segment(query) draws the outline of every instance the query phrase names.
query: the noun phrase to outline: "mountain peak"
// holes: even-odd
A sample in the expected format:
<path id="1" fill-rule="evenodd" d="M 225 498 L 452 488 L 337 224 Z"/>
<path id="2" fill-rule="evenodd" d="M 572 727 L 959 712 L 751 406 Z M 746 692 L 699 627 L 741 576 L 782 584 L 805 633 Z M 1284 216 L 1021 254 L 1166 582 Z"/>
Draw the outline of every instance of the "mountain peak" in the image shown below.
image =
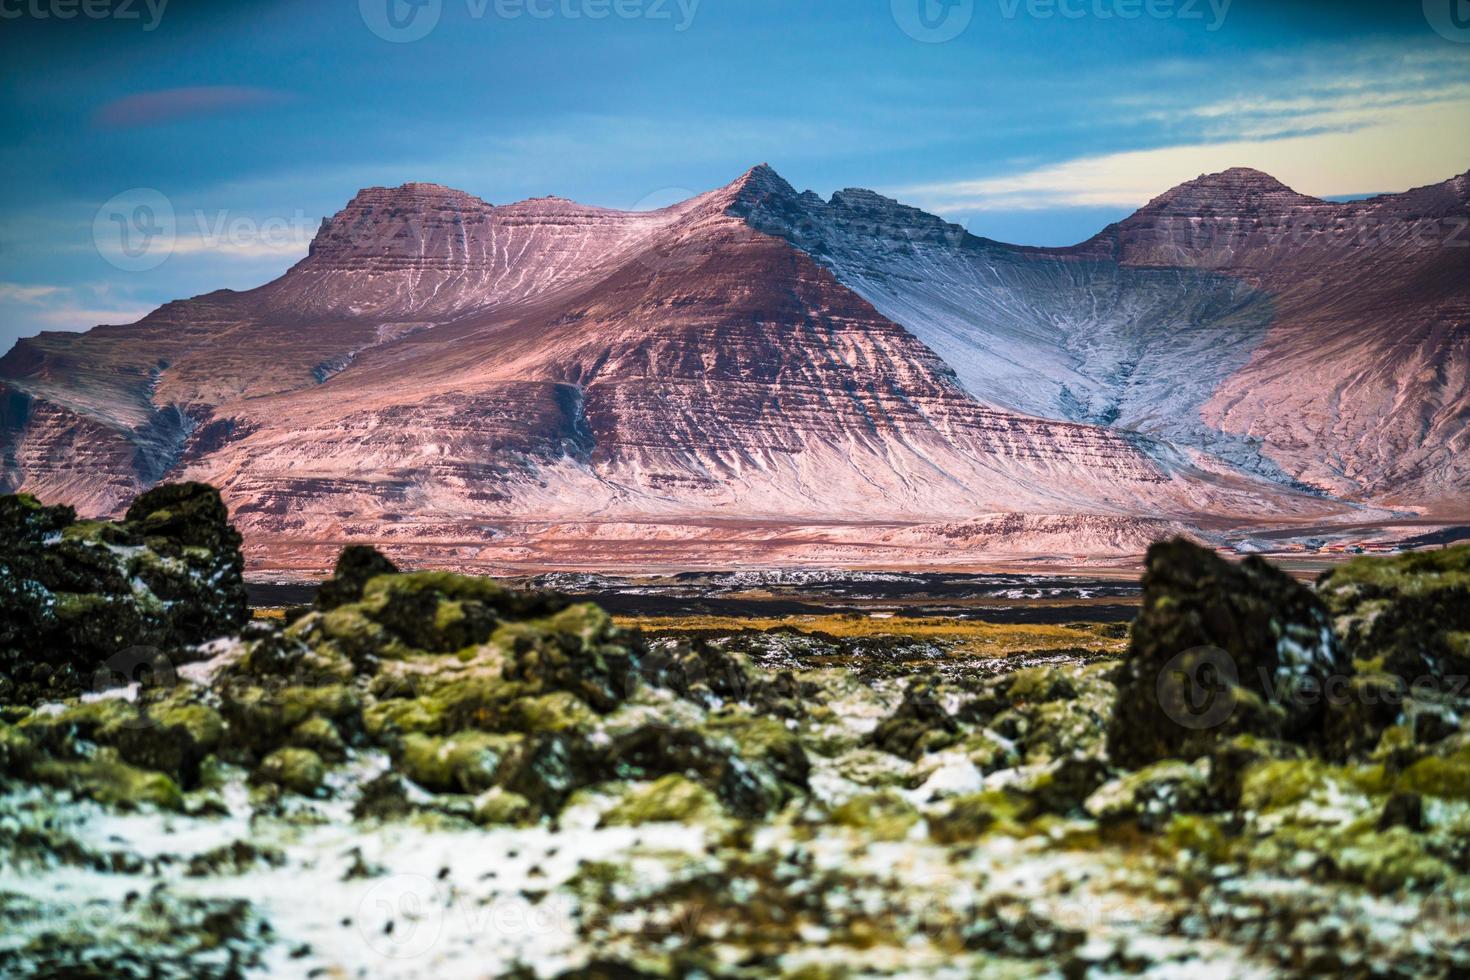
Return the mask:
<path id="1" fill-rule="evenodd" d="M 492 206 L 479 198 L 466 192 L 440 184 L 428 182 L 406 182 L 396 186 L 372 186 L 358 190 L 347 206 L 347 210 L 357 206 L 395 205 L 430 206 L 453 206 L 479 209 Z"/>
<path id="2" fill-rule="evenodd" d="M 753 195 L 763 196 L 770 195 L 796 195 L 796 190 L 767 163 L 760 163 L 747 171 L 726 187 L 733 193 L 737 200 L 746 199 Z"/>
<path id="3" fill-rule="evenodd" d="M 1205 174 L 1177 186 L 1151 201 L 1142 211 L 1167 211 L 1174 212 L 1254 214 L 1296 206 L 1322 203 L 1317 199 L 1297 192 L 1267 173 L 1249 167 L 1234 167 L 1220 172 Z"/>
<path id="4" fill-rule="evenodd" d="M 494 206 L 471 194 L 436 183 L 408 182 L 395 187 L 375 186 L 360 189 L 342 210 L 323 221 L 309 247 L 309 255 L 314 257 L 333 256 L 340 258 L 352 254 L 382 254 L 385 246 L 396 247 L 411 239 L 421 242 L 424 229 L 429 226 L 481 220 Z"/>

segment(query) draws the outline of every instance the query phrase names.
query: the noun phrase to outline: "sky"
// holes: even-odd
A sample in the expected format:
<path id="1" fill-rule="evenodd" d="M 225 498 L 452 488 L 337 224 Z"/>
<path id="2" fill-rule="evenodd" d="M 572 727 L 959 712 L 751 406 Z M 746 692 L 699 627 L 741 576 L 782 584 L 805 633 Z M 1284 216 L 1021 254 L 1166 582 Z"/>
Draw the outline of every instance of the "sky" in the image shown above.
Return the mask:
<path id="1" fill-rule="evenodd" d="M 1233 166 L 1259 167 L 1304 193 L 1339 198 L 1405 190 L 1470 171 L 1470 0 L 1311 3 L 1294 0 L 270 0 L 0 0 L 0 352 L 35 332 L 131 322 L 167 300 L 267 282 L 304 256 L 315 228 L 362 187 L 431 180 L 500 204 L 549 193 L 611 208 L 656 208 L 730 181 L 754 164 L 767 161 L 798 189 L 871 188 L 955 220 L 979 236 L 1053 246 L 1081 241 L 1179 182 Z"/>

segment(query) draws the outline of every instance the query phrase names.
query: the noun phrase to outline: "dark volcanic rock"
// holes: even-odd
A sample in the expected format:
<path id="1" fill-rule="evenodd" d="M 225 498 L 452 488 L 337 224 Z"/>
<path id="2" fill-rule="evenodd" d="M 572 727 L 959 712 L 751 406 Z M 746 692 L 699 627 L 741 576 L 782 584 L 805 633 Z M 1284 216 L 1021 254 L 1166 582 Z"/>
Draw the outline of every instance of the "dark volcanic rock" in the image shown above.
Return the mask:
<path id="1" fill-rule="evenodd" d="M 1118 694 L 1108 740 L 1113 763 L 1134 767 L 1167 758 L 1192 759 L 1208 753 L 1224 735 L 1250 733 L 1298 741 L 1311 741 L 1320 734 L 1327 678 L 1346 669 L 1322 603 L 1312 592 L 1266 562 L 1253 557 L 1237 565 L 1182 539 L 1151 547 L 1144 579 L 1144 602 L 1118 682 Z"/>
<path id="2" fill-rule="evenodd" d="M 0 497 L 0 691 L 7 700 L 26 702 L 72 694 L 92 684 L 100 671 L 117 680 L 139 680 L 135 673 L 180 649 L 237 630 L 248 617 L 238 536 L 216 491 L 202 484 L 164 485 L 138 497 L 122 522 L 77 521 L 71 507 L 45 507 L 28 494 Z"/>
<path id="3" fill-rule="evenodd" d="M 318 609 L 332 609 L 361 599 L 364 587 L 369 580 L 380 575 L 399 573 L 399 569 L 394 563 L 371 546 L 350 545 L 342 551 L 337 561 L 332 577 L 321 585 L 314 602 Z"/>
<path id="4" fill-rule="evenodd" d="M 1361 558 L 1328 572 L 1318 581 L 1318 592 L 1325 603 L 1346 656 L 1354 663 L 1356 672 L 1341 697 L 1334 700 L 1327 741 L 1331 755 L 1346 757 L 1370 751 L 1387 728 L 1406 722 L 1416 744 L 1424 747 L 1457 733 L 1462 710 L 1453 703 L 1466 694 L 1464 679 L 1470 672 L 1470 545 L 1441 551 L 1413 553 L 1387 558 Z"/>
<path id="5" fill-rule="evenodd" d="M 905 691 L 903 700 L 894 713 L 879 724 L 872 734 L 871 744 L 906 759 L 913 760 L 928 752 L 942 748 L 954 741 L 960 727 L 940 702 L 937 679 L 921 678 L 911 683 Z"/>
<path id="6" fill-rule="evenodd" d="M 178 643 L 195 643 L 233 631 L 249 618 L 248 603 L 243 581 L 242 537 L 234 527 L 217 490 L 201 482 L 162 485 L 139 496 L 128 508 L 124 524 L 160 560 L 140 562 L 135 572 L 167 607 L 167 618 Z"/>
<path id="7" fill-rule="evenodd" d="M 1381 669 L 1409 684 L 1431 678 L 1437 681 L 1470 674 L 1470 544 L 1438 551 L 1411 553 L 1389 558 L 1361 558 L 1328 572 L 1319 580 L 1318 588 L 1346 652 L 1352 659 L 1381 662 Z"/>

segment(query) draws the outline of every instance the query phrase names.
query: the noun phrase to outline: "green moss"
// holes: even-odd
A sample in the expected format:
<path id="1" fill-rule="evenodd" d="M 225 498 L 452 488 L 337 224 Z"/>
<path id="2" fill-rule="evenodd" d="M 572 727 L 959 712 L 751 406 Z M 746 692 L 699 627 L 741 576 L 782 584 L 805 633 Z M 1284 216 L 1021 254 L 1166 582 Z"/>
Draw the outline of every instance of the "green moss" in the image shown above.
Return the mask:
<path id="1" fill-rule="evenodd" d="M 873 749 L 864 748 L 845 752 L 835 760 L 837 771 L 842 777 L 868 789 L 899 788 L 907 787 L 913 779 L 910 766 L 888 753 Z"/>
<path id="2" fill-rule="evenodd" d="M 456 635 L 461 634 L 465 631 L 468 619 L 464 604 L 454 600 L 440 601 L 435 608 L 434 621 L 434 630 L 437 635 Z"/>
<path id="3" fill-rule="evenodd" d="M 1240 806 L 1244 810 L 1267 813 L 1293 807 L 1318 792 L 1337 793 L 1382 794 L 1388 790 L 1388 781 L 1382 766 L 1332 766 L 1316 760 L 1273 760 L 1253 766 L 1243 776 Z"/>
<path id="4" fill-rule="evenodd" d="M 108 699 L 75 705 L 56 713 L 30 716 L 25 725 L 35 739 L 55 754 L 70 756 L 82 751 L 76 742 L 89 742 L 114 748 L 123 760 L 140 768 L 161 771 L 188 789 L 197 781 L 199 761 L 218 747 L 226 731 L 223 719 L 211 707 L 186 700 L 190 692 L 185 690 L 144 710 L 123 699 Z"/>
<path id="5" fill-rule="evenodd" d="M 1328 851 L 1339 875 L 1347 880 L 1361 883 L 1381 894 L 1436 884 L 1452 876 L 1454 871 L 1442 861 L 1426 851 L 1424 838 L 1401 826 L 1382 832 L 1367 829 Z"/>
<path id="6" fill-rule="evenodd" d="M 497 610 L 508 602 L 509 591 L 489 580 L 439 572 L 418 572 L 380 576 L 365 583 L 362 603 L 342 609 L 357 609 L 393 633 L 409 647 L 434 652 L 452 652 L 487 640 L 498 622 Z"/>
<path id="7" fill-rule="evenodd" d="M 1470 631 L 1453 631 L 1444 634 L 1444 641 L 1446 646 L 1457 659 L 1464 661 L 1470 661 Z"/>
<path id="8" fill-rule="evenodd" d="M 206 790 L 220 790 L 231 783 L 241 779 L 248 775 L 241 767 L 225 762 L 216 755 L 210 755 L 201 761 L 200 768 L 199 788 Z"/>
<path id="9" fill-rule="evenodd" d="M 357 606 L 346 606 L 299 620 L 290 627 L 288 635 L 309 638 L 315 635 L 335 645 L 345 656 L 356 662 L 370 656 L 389 658 L 400 657 L 409 652 L 405 644 L 379 623 L 370 618 Z"/>
<path id="10" fill-rule="evenodd" d="M 469 600 L 493 606 L 499 606 L 507 601 L 511 591 L 488 578 L 460 575 L 455 573 L 435 571 L 423 571 L 374 577 L 363 588 L 364 603 L 379 604 L 392 597 L 404 597 L 427 594 L 460 601 Z"/>
<path id="11" fill-rule="evenodd" d="M 1035 806 L 1028 798 L 1005 790 L 992 790 L 956 798 L 950 803 L 947 809 L 929 819 L 930 836 L 940 843 L 955 843 L 974 840 L 990 832 L 1017 833 L 1023 824 L 1035 814 Z"/>
<path id="12" fill-rule="evenodd" d="M 399 734 L 420 734 L 425 735 L 442 734 L 446 728 L 445 705 L 441 699 L 432 697 L 418 697 L 373 702 L 365 708 L 363 715 L 364 728 L 372 739 L 382 741 Z"/>
<path id="13" fill-rule="evenodd" d="M 1084 807 L 1094 818 L 1106 821 L 1134 819 L 1156 822 L 1168 821 L 1173 814 L 1198 811 L 1206 803 L 1208 795 L 1208 772 L 1204 767 L 1176 760 L 1164 760 L 1106 783 L 1088 797 Z"/>
<path id="14" fill-rule="evenodd" d="M 65 592 L 56 592 L 54 596 L 53 611 L 57 620 L 64 624 L 74 624 L 101 617 L 111 617 L 118 602 L 116 597 L 98 594 Z"/>
<path id="15" fill-rule="evenodd" d="M 587 644 L 616 637 L 621 633 L 615 626 L 611 616 L 599 606 L 590 602 L 573 605 L 546 619 L 538 621 L 537 625 L 555 632 L 577 637 L 582 643 Z"/>
<path id="16" fill-rule="evenodd" d="M 225 733 L 225 722 L 218 712 L 207 705 L 183 702 L 165 702 L 148 708 L 147 713 L 149 717 L 165 728 L 181 729 L 204 753 L 212 752 L 221 742 Z"/>
<path id="17" fill-rule="evenodd" d="M 1028 733 L 1024 739 L 1027 763 L 1045 762 L 1098 744 L 1102 738 L 1102 724 L 1105 714 L 1093 712 L 1084 705 L 1075 701 L 1053 701 L 1038 705 L 1029 714 Z"/>
<path id="18" fill-rule="evenodd" d="M 336 720 L 352 715 L 359 709 L 359 699 L 355 691 L 345 685 L 328 684 L 324 685 L 286 687 L 274 696 L 275 710 L 279 724 L 284 728 L 293 728 L 315 715 Z"/>
<path id="19" fill-rule="evenodd" d="M 1332 570 L 1323 580 L 1323 591 L 1328 592 L 1349 589 L 1359 589 L 1369 593 L 1415 597 L 1449 587 L 1470 588 L 1470 544 L 1430 551 L 1408 553 L 1387 558 L 1374 556 L 1356 558 Z"/>
<path id="20" fill-rule="evenodd" d="M 535 822 L 537 816 L 535 808 L 525 797 L 498 787 L 494 787 L 474 799 L 474 821 L 482 826 L 497 825 L 524 825 Z"/>
<path id="21" fill-rule="evenodd" d="M 734 741 L 743 757 L 751 759 L 785 759 L 802 752 L 801 738 L 779 718 L 754 716 L 741 711 L 715 715 L 708 719 L 704 729 L 711 735 L 728 737 Z"/>
<path id="22" fill-rule="evenodd" d="M 1417 761 L 1400 775 L 1395 784 L 1395 790 L 1454 800 L 1470 800 L 1470 751 L 1462 751 L 1450 757 L 1429 757 Z"/>
<path id="23" fill-rule="evenodd" d="M 19 777 L 27 775 L 31 766 L 38 756 L 37 749 L 18 727 L 0 721 L 0 774 Z"/>
<path id="24" fill-rule="evenodd" d="M 895 841 L 904 839 L 921 818 L 917 809 L 898 793 L 890 790 L 862 795 L 848 800 L 832 811 L 831 819 L 834 824 L 863 832 L 874 840 Z"/>
<path id="25" fill-rule="evenodd" d="M 141 711 L 132 703 L 119 697 L 69 705 L 61 711 L 33 714 L 21 724 L 22 729 L 35 733 L 42 739 L 58 739 L 67 735 L 73 735 L 88 740 L 106 739 L 106 734 L 128 726 L 134 726 L 144 723 Z"/>
<path id="26" fill-rule="evenodd" d="M 596 724 L 598 716 L 580 699 L 569 692 L 555 692 L 544 696 L 521 698 L 512 703 L 509 715 L 514 730 L 527 733 L 560 731 L 570 729 L 587 729 Z"/>
<path id="27" fill-rule="evenodd" d="M 1384 760 L 1416 750 L 1413 729 L 1408 725 L 1394 725 L 1385 729 L 1380 736 L 1376 746 L 1372 752 L 1372 758 L 1376 760 Z"/>
<path id="28" fill-rule="evenodd" d="M 462 663 L 456 655 L 416 656 L 379 675 L 372 685 L 373 692 L 380 700 L 366 711 L 365 724 L 371 733 L 389 734 L 392 730 L 438 734 L 469 728 L 496 730 L 513 726 L 509 713 L 512 701 L 526 693 L 523 685 L 505 681 L 501 675 L 502 662 L 498 656 L 477 655 L 470 664 Z"/>
<path id="29" fill-rule="evenodd" d="M 981 729 L 967 736 L 959 747 L 982 773 L 989 773 L 1018 765 L 1021 761 L 1020 756 L 1012 744 L 999 740 L 991 731 Z"/>
<path id="30" fill-rule="evenodd" d="M 1214 818 L 1195 814 L 1177 814 L 1171 817 L 1163 835 L 1162 853 L 1167 857 L 1183 852 L 1198 856 L 1210 865 L 1217 865 L 1229 860 L 1231 853 L 1231 840 Z"/>
<path id="31" fill-rule="evenodd" d="M 420 786 L 435 792 L 481 793 L 494 785 L 503 761 L 520 742 L 519 736 L 497 735 L 475 731 L 462 731 L 451 737 L 435 737 L 416 734 L 405 737 L 395 755 L 395 767 Z"/>
<path id="32" fill-rule="evenodd" d="M 101 749 L 91 758 L 80 760 L 47 760 L 39 762 L 33 767 L 32 776 L 36 781 L 68 789 L 77 794 L 107 805 L 127 809 L 149 806 L 178 811 L 183 804 L 183 795 L 176 783 L 166 775 L 136 768 L 122 761 L 113 749 Z"/>
<path id="33" fill-rule="evenodd" d="M 253 778 L 255 782 L 280 786 L 290 791 L 304 795 L 311 795 L 319 789 L 325 777 L 325 766 L 321 758 L 312 750 L 288 747 L 277 750 L 266 757 L 256 769 Z"/>
<path id="34" fill-rule="evenodd" d="M 1043 703 L 1077 696 L 1076 688 L 1067 673 L 1054 667 L 1037 667 L 1023 669 L 1013 674 L 1006 694 L 1013 702 Z"/>
<path id="35" fill-rule="evenodd" d="M 312 750 L 324 759 L 340 762 L 346 757 L 346 750 L 341 735 L 331 721 L 321 716 L 314 716 L 294 727 L 289 740 L 293 746 Z"/>
<path id="36" fill-rule="evenodd" d="M 1463 639 L 1470 628 L 1470 544 L 1453 548 L 1381 558 L 1360 558 L 1332 570 L 1319 580 L 1319 591 L 1334 617 L 1334 627 L 1354 660 L 1377 660 L 1383 670 L 1410 684 L 1426 677 L 1445 679 L 1470 672 L 1470 650 Z"/>
<path id="37" fill-rule="evenodd" d="M 627 826 L 668 822 L 692 823 L 705 821 L 721 815 L 720 805 L 714 794 L 703 786 L 677 774 L 670 774 L 653 782 L 636 784 L 620 802 L 603 816 L 602 824 L 608 826 Z"/>

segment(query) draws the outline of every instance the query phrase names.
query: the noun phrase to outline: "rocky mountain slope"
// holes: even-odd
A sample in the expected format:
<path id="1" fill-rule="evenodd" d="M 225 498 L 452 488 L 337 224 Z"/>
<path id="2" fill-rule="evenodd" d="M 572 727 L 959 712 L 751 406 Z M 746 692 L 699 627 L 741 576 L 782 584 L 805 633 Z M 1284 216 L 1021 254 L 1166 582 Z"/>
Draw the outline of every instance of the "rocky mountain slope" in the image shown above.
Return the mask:
<path id="1" fill-rule="evenodd" d="M 1259 171 L 1235 169 L 1182 184 L 1082 245 L 1066 249 L 1019 248 L 974 237 L 929 215 L 864 190 L 841 191 L 825 202 L 768 174 L 760 195 L 740 209 L 752 225 L 795 243 L 955 367 L 960 383 L 976 398 L 1012 410 L 1134 429 L 1201 451 L 1277 481 L 1305 484 L 1338 496 L 1447 509 L 1463 516 L 1470 482 L 1465 453 L 1470 405 L 1470 174 L 1406 193 L 1337 204 L 1300 195 Z"/>
<path id="2" fill-rule="evenodd" d="M 169 304 L 135 324 L 23 340 L 0 363 L 0 482 L 103 515 L 167 476 L 217 483 L 243 526 L 252 561 L 313 564 L 313 549 L 355 539 L 434 549 L 434 560 L 528 561 L 573 530 L 608 562 L 631 540 L 687 555 L 726 542 L 734 554 L 858 556 L 924 552 L 926 561 L 969 551 L 1135 551 L 1167 529 L 1375 517 L 1364 502 L 1438 506 L 1464 496 L 1466 279 L 1457 277 L 1465 252 L 1400 250 L 1381 272 L 1373 250 L 1348 255 L 1280 240 L 1281 221 L 1358 211 L 1451 218 L 1464 208 L 1464 183 L 1355 205 L 1325 205 L 1238 170 L 1183 186 L 1074 250 L 1028 250 L 983 240 L 867 191 L 800 195 L 764 165 L 725 187 L 658 212 L 615 212 L 548 197 L 500 207 L 434 184 L 366 189 L 320 229 L 308 257 L 276 281 L 243 293 L 224 291 Z M 1267 212 L 1234 245 L 1221 247 L 1222 230 Z M 1358 365 L 1317 382 L 1324 353 Z M 1295 412 L 1272 413 L 1272 383 Z M 967 539 L 953 528 L 988 527 Z"/>

